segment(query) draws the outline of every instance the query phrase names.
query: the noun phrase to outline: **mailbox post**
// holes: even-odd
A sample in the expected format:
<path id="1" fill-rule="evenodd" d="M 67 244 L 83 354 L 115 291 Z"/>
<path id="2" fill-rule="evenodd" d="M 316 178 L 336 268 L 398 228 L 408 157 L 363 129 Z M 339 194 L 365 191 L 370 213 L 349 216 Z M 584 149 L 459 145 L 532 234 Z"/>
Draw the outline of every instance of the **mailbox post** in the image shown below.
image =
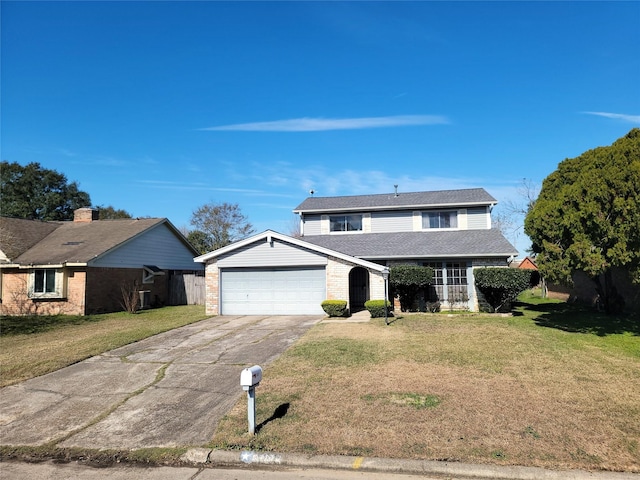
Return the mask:
<path id="1" fill-rule="evenodd" d="M 257 387 L 262 379 L 262 368 L 257 365 L 242 370 L 240 378 L 240 383 L 244 391 L 247 391 L 248 418 L 249 430 L 250 435 L 254 435 L 256 426 L 255 421 L 256 414 L 255 399 L 255 387 Z"/>

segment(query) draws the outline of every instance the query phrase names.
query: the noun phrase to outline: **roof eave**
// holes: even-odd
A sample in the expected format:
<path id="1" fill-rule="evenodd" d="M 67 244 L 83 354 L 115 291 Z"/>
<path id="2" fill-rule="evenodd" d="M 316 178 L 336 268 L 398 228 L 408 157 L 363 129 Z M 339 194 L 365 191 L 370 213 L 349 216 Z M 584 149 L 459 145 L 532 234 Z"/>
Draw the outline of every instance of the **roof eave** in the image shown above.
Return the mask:
<path id="1" fill-rule="evenodd" d="M 198 257 L 194 258 L 194 262 L 206 263 L 210 260 L 243 247 L 264 239 L 268 241 L 274 238 L 284 242 L 288 243 L 323 254 L 351 262 L 360 264 L 365 267 L 381 272 L 381 273 L 388 272 L 388 267 L 371 262 L 363 258 L 357 257 L 324 247 L 319 246 L 308 242 L 273 231 L 268 230 L 259 234 L 226 246 Z"/>
<path id="2" fill-rule="evenodd" d="M 509 253 L 476 253 L 454 254 L 438 254 L 416 255 L 400 255 L 362 256 L 355 256 L 358 258 L 376 260 L 402 260 L 404 259 L 409 260 L 425 258 L 424 259 L 440 258 L 444 259 L 453 258 L 509 258 L 510 256 L 517 255 L 517 252 L 513 252 Z"/>
<path id="3" fill-rule="evenodd" d="M 446 203 L 424 204 L 406 205 L 374 206 L 361 207 L 355 206 L 348 207 L 324 208 L 296 209 L 292 212 L 298 214 L 321 213 L 355 212 L 358 211 L 378 211 L 417 210 L 437 208 L 450 208 L 457 207 L 461 208 L 477 206 L 483 206 L 487 207 L 494 206 L 497 202 L 482 201 L 484 202 L 458 202 Z"/>

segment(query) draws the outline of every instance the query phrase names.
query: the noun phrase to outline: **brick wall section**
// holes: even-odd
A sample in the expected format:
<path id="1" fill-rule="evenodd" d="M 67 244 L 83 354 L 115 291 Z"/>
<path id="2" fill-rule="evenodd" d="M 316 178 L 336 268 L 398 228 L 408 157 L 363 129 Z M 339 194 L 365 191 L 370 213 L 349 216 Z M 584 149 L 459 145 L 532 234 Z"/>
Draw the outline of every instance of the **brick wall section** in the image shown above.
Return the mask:
<path id="1" fill-rule="evenodd" d="M 349 273 L 353 266 L 353 265 L 340 259 L 333 257 L 328 257 L 328 263 L 326 269 L 326 291 L 327 299 L 334 300 L 345 300 L 349 302 Z M 348 308 L 350 308 L 349 303 Z"/>
<path id="2" fill-rule="evenodd" d="M 206 264 L 205 271 L 205 286 L 206 298 L 205 302 L 206 306 L 206 315 L 219 315 L 220 310 L 219 299 L 219 269 L 216 260 L 214 260 Z"/>
<path id="3" fill-rule="evenodd" d="M 30 314 L 51 315 L 65 314 L 70 315 L 84 315 L 85 300 L 84 294 L 85 276 L 83 271 L 65 270 L 66 292 L 66 299 L 33 299 L 28 297 L 29 270 L 2 270 L 2 305 L 0 311 L 7 315 L 26 315 Z"/>
<path id="4" fill-rule="evenodd" d="M 28 297 L 29 270 L 3 269 L 2 284 L 2 302 L 0 310 L 2 314 L 11 315 L 39 314 L 46 315 L 66 314 L 71 315 L 83 315 L 123 311 L 121 285 L 126 284 L 135 284 L 136 291 L 147 290 L 151 291 L 151 306 L 161 306 L 167 303 L 169 282 L 168 275 L 155 276 L 153 284 L 142 284 L 142 269 L 84 268 L 65 268 L 66 296 L 62 299 L 32 299 Z"/>
<path id="5" fill-rule="evenodd" d="M 328 257 L 328 262 L 326 270 L 326 289 L 327 299 L 336 300 L 346 300 L 348 303 L 348 308 L 351 308 L 349 294 L 349 272 L 358 265 L 333 257 Z M 369 298 L 382 300 L 384 297 L 384 280 L 382 274 L 376 271 L 369 270 Z"/>
<path id="6" fill-rule="evenodd" d="M 87 277 L 86 300 L 86 314 L 114 312 L 124 310 L 122 305 L 123 299 L 122 287 L 139 291 L 150 291 L 151 307 L 159 307 L 167 304 L 169 293 L 169 280 L 168 271 L 163 275 L 157 275 L 153 277 L 153 283 L 142 283 L 143 273 L 143 268 L 93 268 L 88 269 Z"/>

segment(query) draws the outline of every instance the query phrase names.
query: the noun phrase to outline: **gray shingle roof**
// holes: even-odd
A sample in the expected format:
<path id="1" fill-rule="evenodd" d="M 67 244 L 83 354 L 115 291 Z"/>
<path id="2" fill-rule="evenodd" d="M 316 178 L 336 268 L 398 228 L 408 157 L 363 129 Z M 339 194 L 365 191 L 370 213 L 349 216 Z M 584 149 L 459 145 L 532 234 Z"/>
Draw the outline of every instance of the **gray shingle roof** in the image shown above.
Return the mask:
<path id="1" fill-rule="evenodd" d="M 395 258 L 466 257 L 501 256 L 507 257 L 518 253 L 515 247 L 506 240 L 498 229 L 489 230 L 469 230 L 447 231 L 352 234 L 303 236 L 301 240 L 359 258 L 368 259 L 391 259 Z"/>
<path id="2" fill-rule="evenodd" d="M 77 222 L 63 222 L 56 224 L 56 228 L 40 241 L 12 260 L 16 263 L 24 265 L 53 265 L 67 263 L 86 263 L 98 256 L 107 252 L 153 227 L 168 221 L 163 218 L 143 218 L 134 219 L 103 220 L 83 223 Z"/>
<path id="3" fill-rule="evenodd" d="M 370 195 L 328 197 L 308 197 L 293 211 L 305 213 L 311 212 L 383 209 L 420 208 L 454 206 L 487 205 L 497 203 L 497 200 L 482 188 L 435 191 L 404 193 L 398 193 L 397 197 L 394 193 Z"/>

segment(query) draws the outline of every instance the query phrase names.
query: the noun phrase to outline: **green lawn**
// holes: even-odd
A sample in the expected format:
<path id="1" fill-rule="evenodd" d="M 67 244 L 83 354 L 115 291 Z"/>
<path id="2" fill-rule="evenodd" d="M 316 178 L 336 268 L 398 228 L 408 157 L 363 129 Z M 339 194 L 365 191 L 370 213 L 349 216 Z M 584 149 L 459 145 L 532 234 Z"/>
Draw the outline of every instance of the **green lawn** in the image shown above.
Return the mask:
<path id="1" fill-rule="evenodd" d="M 399 314 L 388 327 L 380 318 L 364 324 L 330 323 L 317 325 L 264 372 L 263 380 L 257 391 L 258 433 L 253 438 L 246 433 L 246 399 L 241 400 L 220 424 L 210 445 L 225 448 L 246 448 L 316 454 L 357 455 L 524 465 L 546 467 L 633 471 L 640 473 L 640 338 L 638 321 L 630 317 L 609 317 L 563 303 L 545 300 L 526 294 L 512 316 L 469 314 L 454 316 L 431 314 Z"/>

